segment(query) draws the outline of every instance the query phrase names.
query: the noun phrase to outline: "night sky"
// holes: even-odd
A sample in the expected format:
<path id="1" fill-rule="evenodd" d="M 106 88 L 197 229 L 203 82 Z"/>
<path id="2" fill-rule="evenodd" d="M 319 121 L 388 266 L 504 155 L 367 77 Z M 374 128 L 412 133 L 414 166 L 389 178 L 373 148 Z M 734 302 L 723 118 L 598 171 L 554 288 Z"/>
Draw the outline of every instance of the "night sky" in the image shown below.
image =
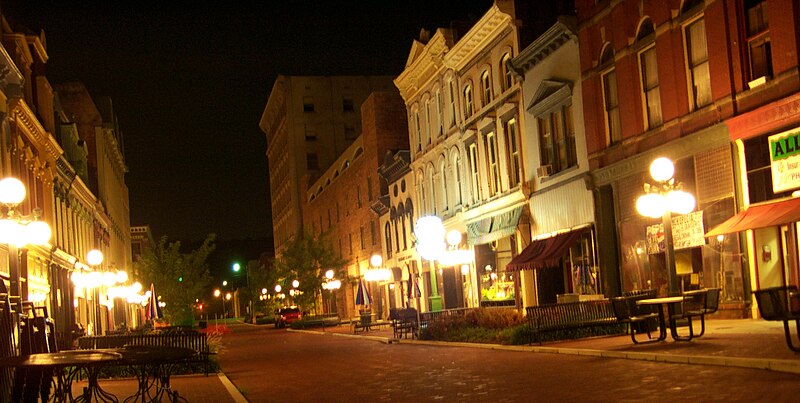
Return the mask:
<path id="1" fill-rule="evenodd" d="M 374 74 L 397 75 L 403 70 L 413 39 L 417 38 L 421 29 L 448 26 L 451 20 L 476 20 L 491 6 L 492 1 L 421 0 L 357 1 L 270 1 L 246 2 L 121 1 L 89 2 L 17 0 L 0 2 L 3 15 L 37 32 L 44 28 L 48 51 L 47 75 L 52 85 L 68 81 L 83 81 L 94 96 L 111 96 L 124 138 L 132 225 L 150 225 L 156 237 L 167 235 L 171 240 L 197 241 L 214 232 L 221 239 L 254 239 L 272 236 L 265 136 L 257 126 L 276 75 L 347 75 Z"/>

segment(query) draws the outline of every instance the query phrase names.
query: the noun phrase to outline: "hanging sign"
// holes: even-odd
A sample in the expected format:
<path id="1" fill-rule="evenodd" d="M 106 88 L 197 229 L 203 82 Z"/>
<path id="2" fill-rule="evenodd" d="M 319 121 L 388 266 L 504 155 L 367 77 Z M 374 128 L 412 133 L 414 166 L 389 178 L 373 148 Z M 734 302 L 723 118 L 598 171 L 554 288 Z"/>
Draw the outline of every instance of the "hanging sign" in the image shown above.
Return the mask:
<path id="1" fill-rule="evenodd" d="M 770 136 L 768 139 L 773 189 L 773 193 L 778 193 L 793 189 L 800 188 L 800 128 L 796 128 L 785 132 Z"/>
<path id="2" fill-rule="evenodd" d="M 672 236 L 674 249 L 677 250 L 704 245 L 706 241 L 704 235 L 703 218 L 702 211 L 698 211 L 683 215 L 672 216 Z M 646 226 L 646 245 L 648 254 L 654 254 L 664 252 L 665 247 L 664 242 L 664 235 L 663 224 Z"/>

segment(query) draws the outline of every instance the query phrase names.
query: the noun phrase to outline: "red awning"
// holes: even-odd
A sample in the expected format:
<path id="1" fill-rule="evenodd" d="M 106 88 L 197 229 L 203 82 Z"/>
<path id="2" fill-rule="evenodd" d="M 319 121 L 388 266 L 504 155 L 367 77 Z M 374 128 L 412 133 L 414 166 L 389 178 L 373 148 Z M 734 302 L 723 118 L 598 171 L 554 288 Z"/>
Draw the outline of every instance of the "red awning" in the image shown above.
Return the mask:
<path id="1" fill-rule="evenodd" d="M 529 244 L 521 253 L 512 259 L 510 263 L 506 266 L 506 271 L 513 271 L 529 269 L 537 269 L 549 267 L 557 267 L 566 250 L 576 242 L 586 229 L 563 233 L 549 238 L 534 241 Z"/>
<path id="2" fill-rule="evenodd" d="M 705 234 L 706 237 L 710 237 L 723 234 L 733 233 L 745 230 L 777 226 L 800 221 L 800 198 L 794 198 L 781 201 L 749 206 L 747 209 L 733 216 L 717 226 Z"/>

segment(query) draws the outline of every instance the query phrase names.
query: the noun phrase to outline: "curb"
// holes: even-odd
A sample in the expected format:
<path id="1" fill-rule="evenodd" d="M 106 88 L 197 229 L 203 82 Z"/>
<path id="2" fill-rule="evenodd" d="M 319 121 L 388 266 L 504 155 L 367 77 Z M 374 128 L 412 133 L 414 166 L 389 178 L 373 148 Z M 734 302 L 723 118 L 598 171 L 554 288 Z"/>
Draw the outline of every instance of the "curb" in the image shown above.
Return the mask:
<path id="1" fill-rule="evenodd" d="M 397 339 L 388 337 L 359 335 L 341 333 L 294 329 L 287 329 L 287 331 L 373 340 L 387 344 L 397 344 L 402 343 L 446 347 L 461 347 L 524 352 L 588 356 L 602 358 L 608 358 L 697 365 L 733 367 L 739 368 L 769 370 L 773 371 L 800 374 L 800 361 L 787 359 L 769 359 L 755 358 L 668 354 L 616 351 L 576 348 L 565 348 L 492 344 L 478 343 L 427 341 L 411 339 Z"/>

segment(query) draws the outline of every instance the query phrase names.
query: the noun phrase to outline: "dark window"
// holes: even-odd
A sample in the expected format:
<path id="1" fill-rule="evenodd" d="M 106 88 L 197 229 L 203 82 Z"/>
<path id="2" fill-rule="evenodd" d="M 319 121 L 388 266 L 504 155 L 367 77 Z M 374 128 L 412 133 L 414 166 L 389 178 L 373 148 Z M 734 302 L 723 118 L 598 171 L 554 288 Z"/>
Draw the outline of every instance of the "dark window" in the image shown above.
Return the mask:
<path id="1" fill-rule="evenodd" d="M 571 105 L 565 105 L 552 112 L 539 117 L 538 121 L 540 141 L 540 156 L 542 165 L 550 165 L 553 173 L 559 172 L 577 165 L 577 159 L 575 147 L 575 137 Z"/>
<path id="2" fill-rule="evenodd" d="M 309 96 L 305 96 L 304 98 L 303 96 L 303 112 L 306 113 L 310 113 L 315 112 L 315 109 L 313 97 Z"/>
<path id="3" fill-rule="evenodd" d="M 317 136 L 313 128 L 306 127 L 305 130 L 305 137 L 306 141 L 315 141 L 317 140 Z"/>
<path id="4" fill-rule="evenodd" d="M 307 169 L 311 170 L 315 170 L 319 169 L 319 164 L 318 157 L 316 153 L 307 153 Z"/>
<path id="5" fill-rule="evenodd" d="M 345 134 L 345 138 L 349 140 L 355 139 L 357 137 L 355 127 L 351 124 L 345 124 L 344 128 Z"/>
<path id="6" fill-rule="evenodd" d="M 345 98 L 342 100 L 343 110 L 345 112 L 354 112 L 354 103 L 352 98 Z"/>
<path id="7" fill-rule="evenodd" d="M 748 189 L 750 202 L 751 204 L 761 202 L 791 195 L 791 191 L 784 192 L 780 194 L 773 194 L 773 188 L 769 152 L 768 136 L 764 135 L 756 138 L 750 139 L 744 141 L 745 151 L 745 161 L 747 172 Z"/>

